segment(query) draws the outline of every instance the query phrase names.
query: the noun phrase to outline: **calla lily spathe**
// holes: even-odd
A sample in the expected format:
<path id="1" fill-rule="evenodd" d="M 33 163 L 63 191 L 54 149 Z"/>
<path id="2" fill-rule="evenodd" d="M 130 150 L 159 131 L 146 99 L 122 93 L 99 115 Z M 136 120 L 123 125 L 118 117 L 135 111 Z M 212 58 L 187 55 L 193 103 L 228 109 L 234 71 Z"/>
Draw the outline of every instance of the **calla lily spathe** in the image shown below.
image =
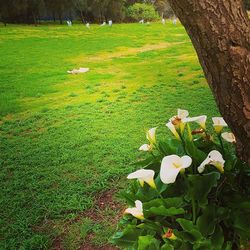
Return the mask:
<path id="1" fill-rule="evenodd" d="M 150 144 L 144 144 L 138 149 L 141 151 L 146 151 L 144 152 L 151 151 L 152 151 L 154 147 L 154 146 L 156 143 L 156 131 L 157 127 L 153 127 L 155 128 L 152 128 L 146 132 L 146 137 Z"/>
<path id="2" fill-rule="evenodd" d="M 213 117 L 212 119 L 213 123 L 213 127 L 214 127 L 216 133 L 219 134 L 220 134 L 223 128 L 223 127 L 227 127 L 228 126 L 227 124 L 222 117 Z"/>
<path id="3" fill-rule="evenodd" d="M 225 132 L 221 134 L 222 138 L 226 141 L 232 143 L 236 143 L 236 139 L 233 133 L 229 132 Z"/>
<path id="4" fill-rule="evenodd" d="M 140 200 L 136 200 L 135 203 L 135 207 L 131 208 L 127 208 L 124 213 L 125 214 L 130 214 L 136 218 L 142 220 L 144 220 L 143 207 L 143 205 L 141 201 Z"/>
<path id="5" fill-rule="evenodd" d="M 146 136 L 147 140 L 151 143 L 149 144 L 155 144 L 156 142 L 156 131 L 157 127 L 153 127 L 155 128 L 151 128 L 151 129 L 147 131 Z"/>
<path id="6" fill-rule="evenodd" d="M 152 146 L 148 144 L 144 144 L 138 149 L 141 151 L 146 151 L 144 152 L 148 151 L 151 151 L 152 150 Z"/>
<path id="7" fill-rule="evenodd" d="M 188 117 L 189 113 L 187 110 L 179 109 L 177 111 L 177 115 L 172 117 L 168 120 L 173 124 L 171 125 L 174 125 L 176 131 L 182 134 L 183 134 L 184 129 L 185 127 L 185 123 L 182 121 Z M 169 128 L 168 124 L 167 125 Z M 170 130 L 173 132 L 171 129 Z"/>
<path id="8" fill-rule="evenodd" d="M 189 112 L 187 110 L 179 109 L 178 108 L 177 113 L 178 118 L 182 120 L 188 117 L 189 116 Z"/>
<path id="9" fill-rule="evenodd" d="M 166 125 L 176 138 L 176 139 L 181 140 L 181 139 L 175 127 L 170 120 Z"/>
<path id="10" fill-rule="evenodd" d="M 206 165 L 211 165 L 215 166 L 222 174 L 224 171 L 224 166 L 225 160 L 224 160 L 222 155 L 219 151 L 215 150 L 214 150 L 210 152 L 207 157 L 201 164 L 198 168 L 198 172 L 201 173 L 203 173 Z"/>
<path id="11" fill-rule="evenodd" d="M 176 155 L 171 155 L 164 157 L 161 164 L 160 173 L 160 178 L 163 183 L 168 184 L 173 183 L 176 181 L 177 175 L 178 175 L 180 171 L 184 171 L 187 168 L 192 164 L 192 160 L 191 157 L 187 156 L 180 157 Z"/>
<path id="12" fill-rule="evenodd" d="M 145 182 L 151 187 L 155 189 L 156 189 L 156 184 L 155 186 L 154 178 L 155 172 L 153 170 L 145 169 L 141 169 L 132 173 L 127 176 L 127 179 L 138 179 L 142 187 L 144 186 L 144 182 Z"/>
<path id="13" fill-rule="evenodd" d="M 203 116 L 192 117 L 183 119 L 183 121 L 184 123 L 195 122 L 199 124 L 202 129 L 206 129 L 206 124 L 207 116 L 205 115 L 201 115 Z"/>

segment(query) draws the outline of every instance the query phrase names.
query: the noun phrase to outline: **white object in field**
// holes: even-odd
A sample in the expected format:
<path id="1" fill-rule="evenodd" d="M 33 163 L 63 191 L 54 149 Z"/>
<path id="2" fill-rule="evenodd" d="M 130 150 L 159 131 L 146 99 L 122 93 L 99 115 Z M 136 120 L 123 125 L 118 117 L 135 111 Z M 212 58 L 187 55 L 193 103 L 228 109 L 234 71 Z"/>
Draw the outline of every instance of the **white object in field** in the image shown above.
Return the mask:
<path id="1" fill-rule="evenodd" d="M 162 19 L 162 24 L 165 25 L 166 23 L 166 21 L 163 17 Z"/>
<path id="2" fill-rule="evenodd" d="M 111 21 L 110 19 L 108 23 L 111 28 L 113 23 L 112 21 L 112 19 Z"/>
<path id="3" fill-rule="evenodd" d="M 144 19 L 143 19 L 139 21 L 140 24 L 144 24 Z"/>
<path id="4" fill-rule="evenodd" d="M 68 26 L 72 26 L 72 23 L 69 19 L 67 22 Z"/>
<path id="5" fill-rule="evenodd" d="M 178 18 L 174 17 L 173 22 L 174 26 L 175 25 L 177 24 L 177 19 Z"/>
<path id="6" fill-rule="evenodd" d="M 75 69 L 68 71 L 67 72 L 67 73 L 72 74 L 76 74 L 85 73 L 89 71 L 91 69 L 87 68 L 78 68 L 80 69 Z"/>
<path id="7" fill-rule="evenodd" d="M 86 23 L 86 27 L 89 29 L 90 28 L 90 24 L 88 23 Z"/>
<path id="8" fill-rule="evenodd" d="M 106 25 L 106 21 L 104 21 L 101 25 L 101 26 L 105 26 Z"/>

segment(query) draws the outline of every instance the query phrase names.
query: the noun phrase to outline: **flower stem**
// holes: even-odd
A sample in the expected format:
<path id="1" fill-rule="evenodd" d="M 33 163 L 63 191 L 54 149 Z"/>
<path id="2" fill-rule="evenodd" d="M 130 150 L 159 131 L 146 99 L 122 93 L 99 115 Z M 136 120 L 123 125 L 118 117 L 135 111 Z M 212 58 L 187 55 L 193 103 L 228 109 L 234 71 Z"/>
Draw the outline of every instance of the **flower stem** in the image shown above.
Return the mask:
<path id="1" fill-rule="evenodd" d="M 196 222 L 197 213 L 196 212 L 196 203 L 194 195 L 193 194 L 191 198 L 192 210 L 192 221 L 194 225 Z M 190 187 L 187 177 L 186 178 L 185 174 L 183 174 L 184 180 L 185 181 L 188 188 L 189 190 L 190 188 Z"/>
<path id="2" fill-rule="evenodd" d="M 192 210 L 193 218 L 192 219 L 194 225 L 196 222 L 196 203 L 194 197 L 192 197 Z"/>
<path id="3" fill-rule="evenodd" d="M 225 151 L 224 147 L 221 137 L 221 135 L 219 134 L 217 135 L 222 149 L 223 156 L 225 156 Z"/>

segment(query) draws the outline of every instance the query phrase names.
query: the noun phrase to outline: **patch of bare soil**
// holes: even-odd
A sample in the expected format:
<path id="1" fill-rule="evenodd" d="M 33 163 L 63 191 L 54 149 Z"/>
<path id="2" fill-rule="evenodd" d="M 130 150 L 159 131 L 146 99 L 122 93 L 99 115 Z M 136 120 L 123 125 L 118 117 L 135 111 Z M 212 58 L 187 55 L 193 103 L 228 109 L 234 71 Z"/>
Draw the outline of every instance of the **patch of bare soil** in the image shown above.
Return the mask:
<path id="1" fill-rule="evenodd" d="M 122 204 L 117 201 L 113 198 L 117 190 L 109 190 L 96 196 L 95 205 L 90 209 L 81 213 L 75 218 L 67 222 L 64 229 L 63 233 L 54 239 L 52 246 L 54 250 L 64 250 L 62 243 L 64 237 L 69 231 L 71 225 L 78 222 L 83 218 L 88 218 L 95 222 L 100 223 L 106 220 L 110 221 L 113 225 L 117 224 L 117 223 L 121 216 L 123 208 Z M 91 244 L 91 242 L 95 235 L 91 232 L 87 237 L 84 242 L 80 247 L 79 250 L 116 250 L 119 249 L 111 245 L 107 245 L 99 247 Z M 117 211 L 116 215 L 109 218 L 105 216 L 103 211 L 107 209 L 112 209 L 113 211 Z"/>

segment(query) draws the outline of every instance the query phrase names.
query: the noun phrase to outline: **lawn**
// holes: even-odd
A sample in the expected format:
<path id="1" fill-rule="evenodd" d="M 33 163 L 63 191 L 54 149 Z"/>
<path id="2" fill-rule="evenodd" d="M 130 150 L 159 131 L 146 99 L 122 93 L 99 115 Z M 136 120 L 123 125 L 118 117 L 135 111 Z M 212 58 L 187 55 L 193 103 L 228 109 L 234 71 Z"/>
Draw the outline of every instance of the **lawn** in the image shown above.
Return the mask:
<path id="1" fill-rule="evenodd" d="M 0 209 L 0 249 L 74 249 L 91 247 L 96 250 L 108 245 L 108 240 L 114 231 L 117 219 L 124 207 L 117 195 L 124 185 L 126 175 L 135 168 L 130 163 L 144 155 L 137 150 L 141 144 L 146 143 L 145 130 L 154 126 L 159 126 L 158 133 L 165 137 L 169 135 L 165 124 L 168 118 L 176 113 L 177 108 L 188 109 L 192 115 L 206 114 L 211 117 L 218 114 L 214 100 L 206 81 L 191 43 L 183 27 L 179 24 L 175 26 L 168 22 L 165 26 L 158 24 L 145 25 L 135 24 L 125 24 L 115 25 L 111 28 L 93 25 L 89 31 L 82 24 L 71 27 L 55 25 L 29 26 L 0 26 L 0 177 L 1 184 Z M 90 72 L 79 75 L 66 74 L 67 70 L 78 67 L 90 67 Z"/>

